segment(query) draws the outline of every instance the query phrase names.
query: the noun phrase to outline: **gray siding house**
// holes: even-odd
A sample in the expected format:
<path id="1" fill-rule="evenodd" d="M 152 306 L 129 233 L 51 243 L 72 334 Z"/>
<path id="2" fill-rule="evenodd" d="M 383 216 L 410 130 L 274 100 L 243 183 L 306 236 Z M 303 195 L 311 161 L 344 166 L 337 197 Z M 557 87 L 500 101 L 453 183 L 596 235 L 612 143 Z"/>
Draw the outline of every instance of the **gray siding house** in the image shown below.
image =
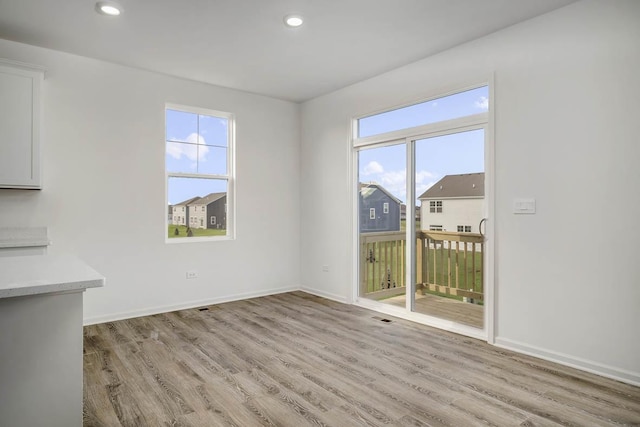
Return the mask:
<path id="1" fill-rule="evenodd" d="M 220 193 L 211 193 L 188 204 L 189 216 L 188 214 L 189 225 L 191 228 L 206 229 L 226 229 L 227 194 L 224 192 Z"/>
<path id="2" fill-rule="evenodd" d="M 360 233 L 387 231 L 400 231 L 401 205 L 403 203 L 380 185 L 373 183 L 365 184 L 360 182 L 359 187 L 359 223 Z"/>
<path id="3" fill-rule="evenodd" d="M 172 216 L 172 225 L 188 225 L 189 211 L 189 204 L 201 198 L 199 197 L 194 197 L 177 204 L 173 205 L 171 210 Z"/>

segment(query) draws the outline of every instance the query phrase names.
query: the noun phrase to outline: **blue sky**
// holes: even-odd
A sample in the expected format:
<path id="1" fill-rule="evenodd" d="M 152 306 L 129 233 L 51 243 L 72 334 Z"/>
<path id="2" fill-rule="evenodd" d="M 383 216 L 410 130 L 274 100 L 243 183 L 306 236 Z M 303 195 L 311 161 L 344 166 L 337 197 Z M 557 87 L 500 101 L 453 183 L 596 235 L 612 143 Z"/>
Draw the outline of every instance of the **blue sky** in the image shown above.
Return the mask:
<path id="1" fill-rule="evenodd" d="M 484 172 L 484 130 L 475 130 L 416 141 L 416 198 L 445 175 L 480 172 Z M 359 134 L 363 137 L 391 131 L 484 112 L 488 109 L 488 88 L 484 87 L 359 120 Z M 406 148 L 404 144 L 399 145 L 361 150 L 358 157 L 360 182 L 375 182 L 380 184 L 406 204 Z"/>

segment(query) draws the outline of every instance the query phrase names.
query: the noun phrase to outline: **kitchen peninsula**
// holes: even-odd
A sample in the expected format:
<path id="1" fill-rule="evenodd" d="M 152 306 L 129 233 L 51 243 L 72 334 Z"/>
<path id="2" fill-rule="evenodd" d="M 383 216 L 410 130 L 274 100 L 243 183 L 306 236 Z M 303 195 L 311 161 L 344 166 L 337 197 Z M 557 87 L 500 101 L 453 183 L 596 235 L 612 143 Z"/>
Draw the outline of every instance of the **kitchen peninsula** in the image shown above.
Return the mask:
<path id="1" fill-rule="evenodd" d="M 66 255 L 43 255 L 0 257 L 0 426 L 15 426 L 80 427 L 82 423 L 83 327 L 82 295 L 85 289 L 104 286 L 105 278 L 75 257 Z"/>

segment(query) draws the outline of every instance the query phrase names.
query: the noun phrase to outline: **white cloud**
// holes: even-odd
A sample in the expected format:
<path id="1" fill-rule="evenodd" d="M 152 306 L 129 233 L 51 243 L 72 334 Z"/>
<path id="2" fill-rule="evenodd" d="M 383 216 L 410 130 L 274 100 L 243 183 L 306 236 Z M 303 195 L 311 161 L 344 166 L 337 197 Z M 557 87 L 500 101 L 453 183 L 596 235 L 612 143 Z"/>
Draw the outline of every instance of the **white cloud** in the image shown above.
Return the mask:
<path id="1" fill-rule="evenodd" d="M 421 170 L 416 173 L 416 190 L 415 194 L 416 198 L 421 195 L 436 182 L 437 175 L 431 172 L 425 170 Z"/>
<path id="2" fill-rule="evenodd" d="M 404 202 L 406 202 L 406 169 L 399 170 L 387 171 L 377 162 L 371 161 L 365 168 L 362 175 L 375 175 L 371 181 L 382 185 L 385 189 Z M 438 177 L 437 174 L 424 170 L 421 170 L 416 173 L 415 183 L 416 181 L 416 197 L 420 195 L 435 183 Z"/>
<path id="3" fill-rule="evenodd" d="M 434 102 L 436 101 L 432 102 L 431 106 L 435 108 L 436 107 L 438 106 L 438 102 Z"/>
<path id="4" fill-rule="evenodd" d="M 488 110 L 489 106 L 489 101 L 487 97 L 483 96 L 481 96 L 474 104 L 476 108 L 482 109 L 484 110 Z"/>
<path id="5" fill-rule="evenodd" d="M 370 161 L 365 167 L 363 171 L 363 175 L 368 175 L 379 174 L 384 172 L 384 169 L 382 165 L 376 161 Z"/>
<path id="6" fill-rule="evenodd" d="M 420 183 L 420 184 L 424 183 L 424 180 L 427 179 L 435 178 L 437 176 L 436 175 L 430 172 L 425 170 L 421 170 L 416 173 L 416 183 Z"/>
<path id="7" fill-rule="evenodd" d="M 177 143 L 171 143 L 167 144 L 166 153 L 179 161 L 183 156 L 194 162 L 199 161 L 206 161 L 206 156 L 209 151 L 209 147 L 205 145 L 206 142 L 203 136 L 192 132 L 186 139 L 187 144 Z"/>

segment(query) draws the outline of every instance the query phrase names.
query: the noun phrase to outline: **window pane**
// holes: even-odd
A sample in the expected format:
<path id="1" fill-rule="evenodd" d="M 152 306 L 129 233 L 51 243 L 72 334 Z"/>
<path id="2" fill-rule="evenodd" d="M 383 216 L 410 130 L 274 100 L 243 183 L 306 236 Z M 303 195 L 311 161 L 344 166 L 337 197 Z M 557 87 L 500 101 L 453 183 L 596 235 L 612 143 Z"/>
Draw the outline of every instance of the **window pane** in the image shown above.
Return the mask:
<path id="1" fill-rule="evenodd" d="M 180 141 L 185 142 L 189 141 L 189 137 L 193 138 L 194 136 L 198 134 L 198 118 L 197 114 L 173 110 L 167 109 L 166 112 L 166 141 Z"/>
<path id="2" fill-rule="evenodd" d="M 227 180 L 195 178 L 169 177 L 168 184 L 168 238 L 181 238 L 211 236 L 223 236 L 227 234 Z"/>
<path id="3" fill-rule="evenodd" d="M 363 118 L 358 120 L 358 137 L 365 137 L 408 128 L 466 116 L 488 111 L 488 86 L 482 87 L 413 105 L 382 113 Z"/>
<path id="4" fill-rule="evenodd" d="M 173 110 L 167 110 L 166 149 L 166 171 L 171 172 L 192 173 L 226 175 L 228 171 L 227 158 L 229 119 Z"/>
<path id="5" fill-rule="evenodd" d="M 227 148 L 205 145 L 200 145 L 199 148 L 198 173 L 223 175 L 227 174 Z"/>
<path id="6" fill-rule="evenodd" d="M 198 166 L 198 144 L 188 144 L 180 142 L 166 142 L 166 154 L 165 158 L 166 164 L 166 170 L 169 172 L 196 173 Z"/>
<path id="7" fill-rule="evenodd" d="M 199 115 L 200 124 L 199 122 L 200 135 L 206 140 L 206 144 L 223 147 L 228 147 L 228 119 L 213 116 Z"/>

